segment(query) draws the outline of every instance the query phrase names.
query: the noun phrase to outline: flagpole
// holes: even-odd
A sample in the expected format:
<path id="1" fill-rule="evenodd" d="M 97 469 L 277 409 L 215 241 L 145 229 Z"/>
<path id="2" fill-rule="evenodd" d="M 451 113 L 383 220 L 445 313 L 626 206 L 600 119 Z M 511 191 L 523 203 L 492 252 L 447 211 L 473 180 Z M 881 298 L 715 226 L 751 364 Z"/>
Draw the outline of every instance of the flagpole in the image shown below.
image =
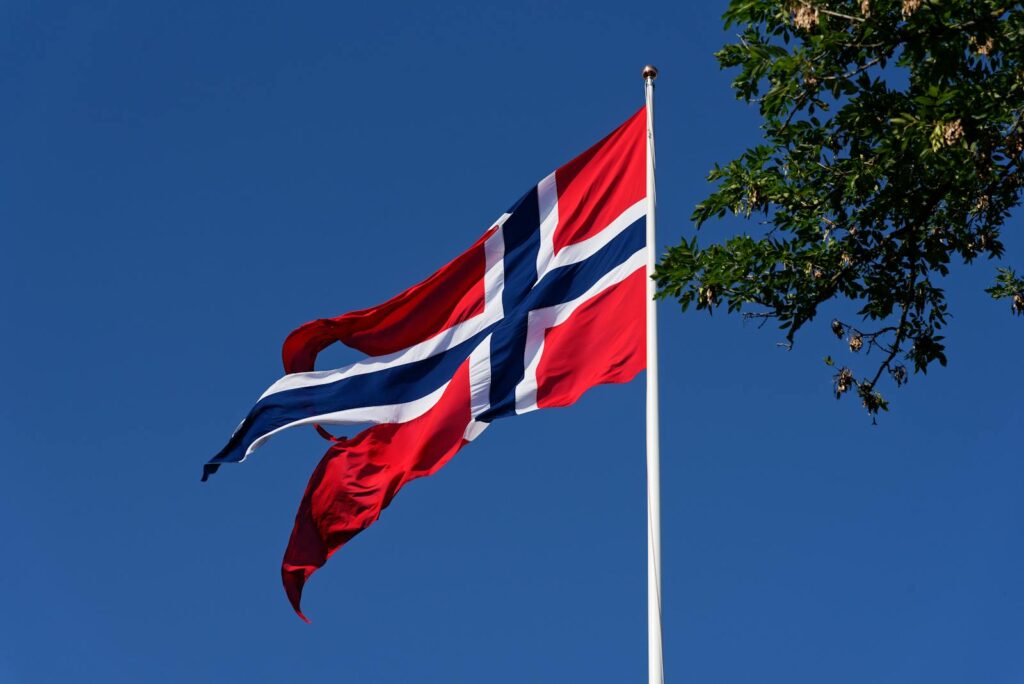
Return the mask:
<path id="1" fill-rule="evenodd" d="M 648 662 L 649 684 L 664 684 L 664 677 L 662 634 L 660 499 L 659 408 L 658 393 L 657 314 L 655 301 L 656 287 L 653 277 L 656 260 L 656 215 L 654 128 L 654 81 L 659 73 L 655 67 L 649 65 L 644 67 L 642 74 L 645 84 L 647 129 L 646 144 L 646 242 L 647 264 L 646 365 L 646 424 L 648 587 Z"/>

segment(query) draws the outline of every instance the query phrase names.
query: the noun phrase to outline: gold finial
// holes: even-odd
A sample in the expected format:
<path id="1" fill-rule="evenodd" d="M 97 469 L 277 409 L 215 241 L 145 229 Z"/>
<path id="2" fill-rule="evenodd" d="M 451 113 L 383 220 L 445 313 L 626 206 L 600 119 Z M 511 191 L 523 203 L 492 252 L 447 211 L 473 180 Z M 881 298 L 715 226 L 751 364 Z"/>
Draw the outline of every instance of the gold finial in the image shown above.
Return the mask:
<path id="1" fill-rule="evenodd" d="M 652 65 L 647 65 L 643 68 L 642 75 L 645 80 L 653 80 L 657 78 L 658 74 L 657 68 Z"/>

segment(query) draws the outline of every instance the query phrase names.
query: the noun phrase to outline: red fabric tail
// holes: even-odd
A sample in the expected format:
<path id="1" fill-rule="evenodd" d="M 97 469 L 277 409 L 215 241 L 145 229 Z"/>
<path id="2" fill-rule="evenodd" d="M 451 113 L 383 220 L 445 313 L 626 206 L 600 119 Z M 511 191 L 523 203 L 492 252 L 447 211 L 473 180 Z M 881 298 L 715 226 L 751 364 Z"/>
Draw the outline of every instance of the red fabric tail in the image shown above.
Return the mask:
<path id="1" fill-rule="evenodd" d="M 314 320 L 299 327 L 286 338 L 282 350 L 282 358 L 286 374 L 313 370 L 317 355 L 334 342 L 339 342 L 372 356 L 395 352 L 422 341 L 450 327 L 482 313 L 484 305 L 484 273 L 486 266 L 484 243 L 494 232 L 493 227 L 462 254 L 423 281 L 378 306 L 352 312 L 333 318 Z"/>
<path id="2" fill-rule="evenodd" d="M 330 447 L 311 477 L 299 508 L 282 564 L 282 580 L 289 600 L 298 615 L 308 622 L 300 607 L 302 588 L 311 575 L 326 563 L 329 557 L 357 534 L 376 521 L 395 495 L 408 481 L 435 473 L 465 444 L 464 435 L 470 420 L 469 374 L 467 361 L 458 370 L 437 404 L 424 414 L 406 423 L 377 425 L 367 429 L 351 439 L 338 441 Z"/>

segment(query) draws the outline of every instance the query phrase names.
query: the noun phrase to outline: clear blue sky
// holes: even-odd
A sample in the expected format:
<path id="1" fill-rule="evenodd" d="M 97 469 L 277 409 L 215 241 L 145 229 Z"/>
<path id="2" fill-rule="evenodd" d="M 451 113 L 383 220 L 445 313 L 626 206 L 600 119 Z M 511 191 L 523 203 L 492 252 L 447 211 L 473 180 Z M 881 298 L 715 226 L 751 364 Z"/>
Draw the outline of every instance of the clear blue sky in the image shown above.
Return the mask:
<path id="1" fill-rule="evenodd" d="M 0 682 L 640 682 L 646 667 L 642 382 L 594 390 L 576 406 L 502 421 L 432 478 L 408 486 L 376 526 L 342 550 L 306 589 L 310 626 L 293 616 L 279 584 L 279 563 L 305 482 L 326 445 L 309 430 L 291 431 L 203 486 L 199 472 L 262 390 L 280 374 L 279 345 L 286 333 L 305 320 L 378 303 L 456 255 L 531 184 L 602 136 L 642 104 L 641 66 L 658 64 L 659 236 L 664 245 L 693 234 L 688 212 L 707 191 L 705 172 L 756 139 L 756 114 L 735 101 L 711 54 L 725 39 L 718 19 L 725 2 L 305 3 L 9 2 L 0 6 L 0 300 L 4 391 L 0 403 Z M 829 335 L 827 311 L 788 354 L 775 346 L 781 335 L 725 316 L 678 315 L 673 303 L 662 304 L 665 651 L 670 683 L 1019 683 L 1024 681 L 1024 503 L 1022 322 L 981 292 L 995 267 L 985 264 L 949 279 L 951 366 L 912 380 L 876 428 L 851 401 L 835 402 L 821 357 L 850 355 Z M 1008 227 L 1009 255 L 1024 259 L 1020 217 Z M 728 222 L 703 230 L 704 241 L 743 227 Z"/>

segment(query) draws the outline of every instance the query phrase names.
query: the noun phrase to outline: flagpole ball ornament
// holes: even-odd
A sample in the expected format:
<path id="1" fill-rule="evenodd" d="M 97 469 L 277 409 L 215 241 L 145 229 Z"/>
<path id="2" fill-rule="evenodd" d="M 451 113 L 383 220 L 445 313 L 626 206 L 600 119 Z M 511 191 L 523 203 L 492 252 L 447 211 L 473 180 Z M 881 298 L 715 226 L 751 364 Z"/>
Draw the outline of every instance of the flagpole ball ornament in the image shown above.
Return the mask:
<path id="1" fill-rule="evenodd" d="M 652 65 L 647 65 L 643 68 L 642 75 L 645 80 L 653 80 L 657 78 L 658 74 L 658 69 Z"/>

